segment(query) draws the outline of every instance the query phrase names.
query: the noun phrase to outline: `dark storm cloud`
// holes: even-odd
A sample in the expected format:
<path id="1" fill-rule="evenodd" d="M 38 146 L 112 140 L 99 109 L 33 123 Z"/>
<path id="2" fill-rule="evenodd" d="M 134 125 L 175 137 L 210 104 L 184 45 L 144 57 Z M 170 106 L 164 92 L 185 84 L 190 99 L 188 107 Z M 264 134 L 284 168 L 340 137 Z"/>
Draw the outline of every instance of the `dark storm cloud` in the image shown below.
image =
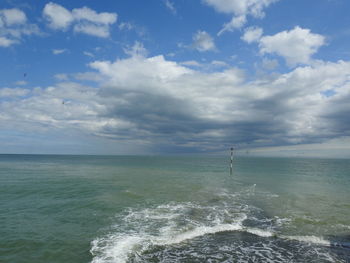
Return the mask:
<path id="1" fill-rule="evenodd" d="M 119 91 L 118 97 L 128 102 L 122 105 L 116 104 L 109 109 L 107 117 L 120 118 L 134 123 L 137 128 L 132 136 L 143 134 L 152 140 L 156 145 L 169 144 L 181 147 L 188 147 L 193 151 L 204 148 L 217 150 L 233 144 L 244 147 L 255 146 L 272 146 L 318 142 L 331 138 L 336 134 L 345 134 L 350 123 L 344 118 L 350 110 L 345 106 L 339 107 L 332 113 L 322 114 L 325 106 L 334 108 L 335 99 L 321 95 L 324 90 L 335 89 L 348 90 L 347 83 L 347 77 L 349 73 L 349 64 L 344 62 L 334 63 L 322 63 L 313 67 L 298 68 L 290 73 L 279 76 L 269 82 L 259 81 L 244 83 L 241 72 L 237 70 L 228 70 L 223 72 L 202 74 L 194 71 L 188 71 L 182 66 L 161 59 L 149 61 L 146 57 L 127 61 L 138 64 L 137 69 L 145 67 L 155 68 L 163 71 L 152 71 L 148 74 L 142 74 L 142 88 L 131 79 L 127 88 L 123 83 L 125 76 L 120 80 L 118 74 L 123 74 L 123 62 L 118 61 L 113 64 L 109 64 L 108 71 L 103 72 L 97 67 L 105 77 L 109 77 L 109 97 L 115 91 Z M 131 75 L 138 76 L 140 72 L 135 72 Z M 164 77 L 163 72 L 171 74 Z M 338 99 L 336 103 L 343 104 Z"/>
<path id="2" fill-rule="evenodd" d="M 349 107 L 350 89 L 350 63 L 341 61 L 337 63 L 322 63 L 312 66 L 297 68 L 289 73 L 276 76 L 270 81 L 256 79 L 253 83 L 245 81 L 243 71 L 233 68 L 218 72 L 206 73 L 189 69 L 177 63 L 165 60 L 162 56 L 147 58 L 138 56 L 114 62 L 98 61 L 91 64 L 99 76 L 99 87 L 94 88 L 66 82 L 44 89 L 36 89 L 24 97 L 17 96 L 1 104 L 0 120 L 3 126 L 18 125 L 24 129 L 57 129 L 73 130 L 96 136 L 108 138 L 115 141 L 146 145 L 153 152 L 200 152 L 221 151 L 233 145 L 239 148 L 317 143 L 330 139 L 350 135 Z M 324 91 L 333 90 L 331 96 L 325 96 Z"/>

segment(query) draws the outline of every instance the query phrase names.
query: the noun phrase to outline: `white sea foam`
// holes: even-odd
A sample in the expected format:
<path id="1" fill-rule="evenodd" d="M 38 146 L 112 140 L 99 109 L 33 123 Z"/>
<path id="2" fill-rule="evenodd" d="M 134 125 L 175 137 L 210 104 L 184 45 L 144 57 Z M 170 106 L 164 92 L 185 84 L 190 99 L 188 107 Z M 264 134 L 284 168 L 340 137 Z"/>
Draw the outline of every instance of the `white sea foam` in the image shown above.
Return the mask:
<path id="1" fill-rule="evenodd" d="M 182 233 L 175 234 L 174 230 L 171 226 L 162 230 L 160 236 L 150 236 L 145 233 L 138 233 L 138 235 L 122 235 L 118 234 L 104 238 L 97 239 L 92 242 L 92 247 L 90 251 L 94 257 L 92 263 L 113 263 L 111 262 L 119 263 L 126 262 L 131 252 L 139 250 L 139 252 L 145 249 L 150 245 L 168 245 L 177 244 L 191 239 L 209 234 L 214 234 L 219 232 L 232 231 L 240 231 L 244 229 L 241 224 L 237 223 L 238 224 L 226 224 L 211 226 L 200 226 Z"/>
<path id="2" fill-rule="evenodd" d="M 113 236 L 115 237 L 97 239 L 92 242 L 92 247 L 90 251 L 92 255 L 96 255 L 95 256 L 92 261 L 92 263 L 104 263 L 111 262 L 120 263 L 125 262 L 128 258 L 129 254 L 136 246 L 142 242 L 142 238 L 138 236 L 123 236 L 125 237 L 117 236 Z"/>
<path id="3" fill-rule="evenodd" d="M 95 256 L 92 261 L 92 263 L 122 263 L 127 261 L 130 252 L 134 250 L 136 246 L 141 244 L 144 238 L 137 236 L 129 236 L 127 235 L 123 236 L 115 235 L 117 236 L 112 236 L 105 238 L 97 239 L 92 242 L 91 254 Z"/>
<path id="4" fill-rule="evenodd" d="M 158 245 L 167 245 L 180 243 L 184 241 L 209 234 L 213 234 L 221 232 L 230 231 L 236 231 L 241 230 L 243 229 L 241 223 L 236 223 L 238 224 L 226 224 L 211 226 L 201 226 L 185 232 L 177 234 L 178 235 L 168 236 L 164 235 L 164 236 L 157 238 L 156 238 L 154 243 Z"/>
<path id="5" fill-rule="evenodd" d="M 256 228 L 244 228 L 246 229 L 242 229 L 249 233 L 262 237 L 270 237 L 274 236 L 274 233 L 272 231 L 264 230 Z"/>
<path id="6" fill-rule="evenodd" d="M 120 216 L 118 225 L 115 226 L 115 233 L 102 238 L 97 239 L 92 242 L 91 254 L 94 256 L 92 263 L 98 263 L 125 262 L 133 252 L 141 252 L 151 245 L 168 245 L 180 243 L 191 239 L 209 234 L 213 234 L 226 231 L 243 231 L 242 222 L 247 218 L 246 214 L 240 211 L 240 207 L 232 208 L 232 204 L 229 208 L 222 207 L 202 206 L 189 202 L 189 203 L 161 205 L 153 208 L 148 208 L 140 210 L 129 210 L 122 216 Z"/>
<path id="7" fill-rule="evenodd" d="M 116 219 L 118 223 L 114 228 L 113 234 L 94 240 L 92 243 L 91 253 L 94 257 L 92 263 L 110 263 L 114 262 L 119 263 L 126 262 L 130 257 L 135 257 L 152 246 L 175 245 L 196 238 L 211 234 L 229 231 L 233 231 L 246 232 L 264 238 L 274 237 L 308 243 L 326 246 L 331 246 L 330 242 L 320 237 L 312 236 L 280 236 L 267 224 L 261 228 L 245 226 L 242 224 L 248 217 L 253 218 L 251 214 L 256 208 L 236 202 L 235 197 L 227 196 L 228 200 L 223 200 L 219 206 L 205 206 L 189 202 L 180 204 L 176 203 L 172 203 L 150 208 L 140 209 L 130 209 L 124 213 L 118 214 Z M 275 226 L 284 225 L 289 220 L 277 217 L 272 221 Z M 257 216 L 256 221 L 260 222 L 268 219 L 259 219 Z M 256 190 L 254 185 L 251 190 Z"/>
<path id="8" fill-rule="evenodd" d="M 330 246 L 331 244 L 331 242 L 321 237 L 316 237 L 318 236 L 309 235 L 311 236 L 281 236 L 279 237 L 291 240 L 294 240 L 306 243 L 316 244 L 317 245 Z"/>
<path id="9" fill-rule="evenodd" d="M 95 256 L 92 263 L 105 263 L 118 262 L 116 263 L 126 262 L 131 252 L 136 251 L 141 251 L 145 249 L 150 245 L 169 245 L 176 244 L 209 234 L 214 234 L 229 231 L 237 231 L 248 232 L 263 237 L 270 237 L 274 235 L 273 232 L 256 228 L 247 228 L 242 226 L 242 222 L 248 217 L 243 213 L 236 222 L 229 224 L 216 222 L 217 224 L 209 226 L 202 225 L 195 227 L 181 233 L 174 222 L 170 221 L 169 224 L 159 230 L 159 235 L 152 235 L 142 232 L 130 235 L 124 234 L 125 235 L 118 234 L 105 238 L 95 240 L 92 244 L 91 253 Z"/>
<path id="10" fill-rule="evenodd" d="M 110 263 L 114 262 L 119 263 L 126 262 L 131 254 L 131 253 L 136 252 L 141 253 L 151 245 L 171 245 L 176 244 L 209 234 L 213 234 L 228 231 L 237 231 L 250 233 L 265 238 L 273 237 L 273 236 L 285 239 L 325 246 L 329 246 L 331 245 L 330 241 L 324 239 L 316 236 L 278 236 L 272 231 L 257 228 L 243 227 L 242 222 L 246 219 L 246 215 L 242 215 L 235 223 L 218 223 L 210 226 L 206 225 L 199 225 L 183 231 L 183 229 L 179 229 L 175 222 L 170 220 L 168 224 L 160 229 L 157 235 L 152 235 L 143 231 L 132 234 L 121 233 L 109 236 L 105 238 L 99 239 L 92 242 L 92 247 L 91 252 L 94 257 L 92 263 Z"/>

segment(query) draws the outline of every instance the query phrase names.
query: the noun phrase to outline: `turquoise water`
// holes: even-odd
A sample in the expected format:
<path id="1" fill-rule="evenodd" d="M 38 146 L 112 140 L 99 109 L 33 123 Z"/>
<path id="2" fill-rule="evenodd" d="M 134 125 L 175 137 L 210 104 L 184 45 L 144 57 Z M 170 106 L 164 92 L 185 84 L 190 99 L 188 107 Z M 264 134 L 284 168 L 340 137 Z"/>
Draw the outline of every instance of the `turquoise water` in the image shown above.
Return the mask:
<path id="1" fill-rule="evenodd" d="M 350 262 L 350 160 L 273 158 L 237 158 L 234 162 L 234 175 L 229 175 L 229 157 L 161 157 L 157 156 L 135 157 L 15 155 L 0 155 L 0 262 L 172 262 Z"/>

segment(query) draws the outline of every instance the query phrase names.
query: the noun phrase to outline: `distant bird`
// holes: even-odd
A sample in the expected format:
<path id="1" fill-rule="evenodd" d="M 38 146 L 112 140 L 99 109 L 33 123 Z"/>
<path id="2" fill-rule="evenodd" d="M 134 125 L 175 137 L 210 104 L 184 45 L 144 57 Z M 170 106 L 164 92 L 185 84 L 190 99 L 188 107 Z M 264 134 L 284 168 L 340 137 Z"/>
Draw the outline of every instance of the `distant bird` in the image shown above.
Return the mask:
<path id="1" fill-rule="evenodd" d="M 62 100 L 62 104 L 65 104 L 64 100 L 63 102 Z"/>
<path id="2" fill-rule="evenodd" d="M 23 75 L 24 79 L 27 75 L 27 73 L 24 73 Z"/>

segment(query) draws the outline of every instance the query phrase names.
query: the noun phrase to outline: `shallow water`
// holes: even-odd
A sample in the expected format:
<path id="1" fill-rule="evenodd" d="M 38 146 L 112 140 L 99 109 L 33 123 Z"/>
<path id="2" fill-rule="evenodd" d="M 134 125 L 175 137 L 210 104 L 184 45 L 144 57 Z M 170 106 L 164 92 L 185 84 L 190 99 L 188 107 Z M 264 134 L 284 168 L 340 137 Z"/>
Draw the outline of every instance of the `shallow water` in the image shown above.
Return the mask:
<path id="1" fill-rule="evenodd" d="M 234 174 L 230 177 L 227 157 L 188 156 L 184 157 L 161 157 L 157 156 L 137 157 L 13 155 L 0 155 L 0 262 L 205 262 L 350 262 L 350 179 L 350 160 L 274 158 L 237 158 L 234 162 Z"/>

